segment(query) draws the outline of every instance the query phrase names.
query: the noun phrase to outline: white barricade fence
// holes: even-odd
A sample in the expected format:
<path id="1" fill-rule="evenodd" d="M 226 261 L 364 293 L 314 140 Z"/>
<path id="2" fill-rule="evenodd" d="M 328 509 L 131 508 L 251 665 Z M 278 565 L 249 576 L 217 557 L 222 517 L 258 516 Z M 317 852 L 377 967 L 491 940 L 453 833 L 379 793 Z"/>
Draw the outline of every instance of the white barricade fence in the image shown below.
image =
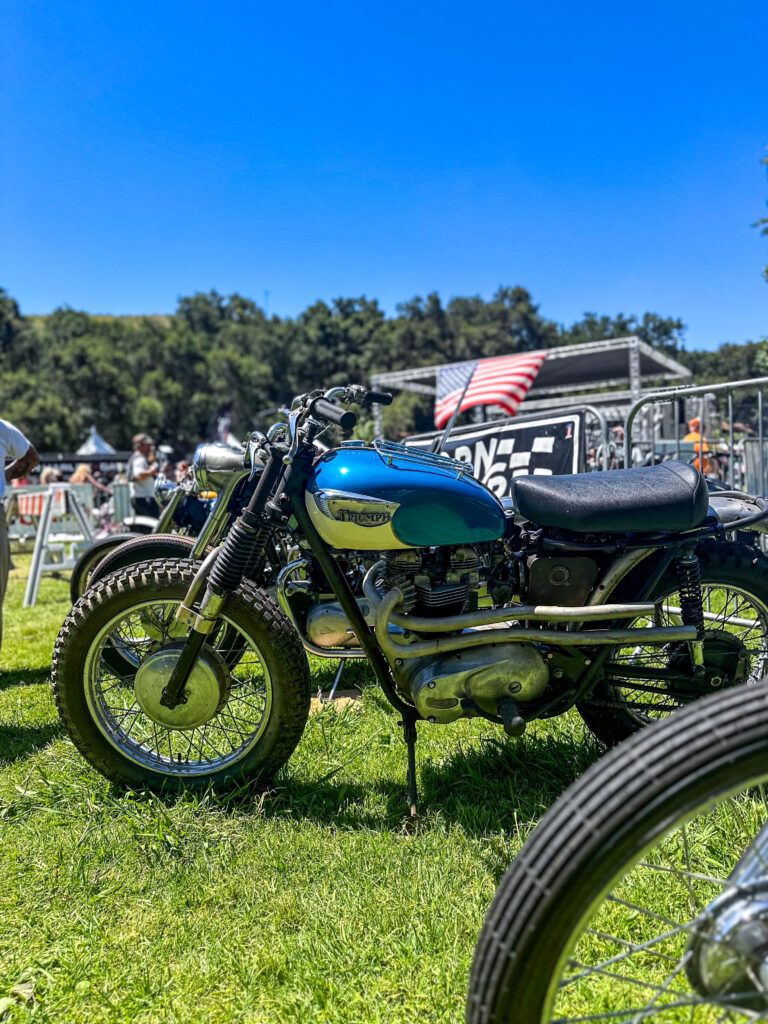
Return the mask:
<path id="1" fill-rule="evenodd" d="M 13 488 L 9 494 L 8 518 L 12 522 L 34 531 L 35 540 L 23 607 L 35 606 L 41 578 L 44 573 L 64 571 L 73 569 L 81 552 L 93 542 L 93 529 L 90 515 L 93 499 L 91 484 L 69 484 L 57 483 L 47 487 Z M 11 528 L 11 536 L 19 535 Z"/>

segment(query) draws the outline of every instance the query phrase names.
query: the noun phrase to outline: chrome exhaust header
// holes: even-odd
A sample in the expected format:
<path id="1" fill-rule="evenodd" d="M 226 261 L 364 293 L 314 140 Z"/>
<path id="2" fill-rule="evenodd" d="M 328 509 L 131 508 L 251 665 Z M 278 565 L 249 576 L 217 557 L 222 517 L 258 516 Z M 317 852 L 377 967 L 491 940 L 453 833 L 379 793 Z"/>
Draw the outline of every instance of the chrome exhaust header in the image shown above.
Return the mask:
<path id="1" fill-rule="evenodd" d="M 514 642 L 543 643 L 554 646 L 575 647 L 659 643 L 696 640 L 696 627 L 688 626 L 561 631 L 554 629 L 532 629 L 521 626 L 492 629 L 491 625 L 513 621 L 547 621 L 578 622 L 654 615 L 654 605 L 646 603 L 573 607 L 547 606 L 512 606 L 499 609 L 486 609 L 459 615 L 433 618 L 405 615 L 395 610 L 403 599 L 403 593 L 396 586 L 382 597 L 375 586 L 376 577 L 385 570 L 386 564 L 382 559 L 367 572 L 363 584 L 364 593 L 374 609 L 374 627 L 379 644 L 390 661 L 435 655 L 482 645 Z M 457 635 L 425 640 L 407 641 L 407 631 L 401 640 L 389 630 L 392 625 L 411 632 L 453 633 L 463 630 L 475 630 Z"/>

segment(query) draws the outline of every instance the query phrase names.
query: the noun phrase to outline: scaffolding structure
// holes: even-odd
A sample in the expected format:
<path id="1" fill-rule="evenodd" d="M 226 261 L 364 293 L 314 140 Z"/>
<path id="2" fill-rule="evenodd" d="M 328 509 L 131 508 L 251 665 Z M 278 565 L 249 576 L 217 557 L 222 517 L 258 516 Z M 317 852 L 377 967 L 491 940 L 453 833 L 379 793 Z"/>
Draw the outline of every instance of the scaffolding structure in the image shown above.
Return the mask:
<path id="1" fill-rule="evenodd" d="M 691 371 L 669 356 L 653 348 L 635 336 L 550 348 L 546 359 L 520 407 L 521 414 L 545 411 L 555 412 L 564 407 L 585 403 L 595 406 L 607 405 L 622 410 L 622 414 L 614 418 L 623 422 L 625 413 L 638 399 L 661 383 L 687 381 L 691 376 Z M 436 395 L 439 370 L 462 365 L 458 362 L 380 373 L 371 377 L 371 387 L 377 391 L 404 390 L 432 396 Z M 382 429 L 381 407 L 374 405 L 373 410 L 375 435 L 381 437 Z M 486 417 L 491 418 L 507 415 L 494 407 L 486 407 Z"/>

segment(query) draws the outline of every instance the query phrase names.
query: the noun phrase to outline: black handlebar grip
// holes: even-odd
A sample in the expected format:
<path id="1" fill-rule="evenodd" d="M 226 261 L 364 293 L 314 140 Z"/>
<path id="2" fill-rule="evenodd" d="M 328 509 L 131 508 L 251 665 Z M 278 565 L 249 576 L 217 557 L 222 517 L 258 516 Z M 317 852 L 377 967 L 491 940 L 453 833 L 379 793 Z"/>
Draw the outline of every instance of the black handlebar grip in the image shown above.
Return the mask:
<path id="1" fill-rule="evenodd" d="M 371 390 L 367 392 L 366 400 L 366 404 L 370 404 L 375 403 L 386 406 L 391 405 L 393 400 L 393 394 Z"/>
<path id="2" fill-rule="evenodd" d="M 311 404 L 310 415 L 317 416 L 337 424 L 345 430 L 351 430 L 357 425 L 357 417 L 353 412 L 344 409 L 338 405 L 319 396 Z"/>

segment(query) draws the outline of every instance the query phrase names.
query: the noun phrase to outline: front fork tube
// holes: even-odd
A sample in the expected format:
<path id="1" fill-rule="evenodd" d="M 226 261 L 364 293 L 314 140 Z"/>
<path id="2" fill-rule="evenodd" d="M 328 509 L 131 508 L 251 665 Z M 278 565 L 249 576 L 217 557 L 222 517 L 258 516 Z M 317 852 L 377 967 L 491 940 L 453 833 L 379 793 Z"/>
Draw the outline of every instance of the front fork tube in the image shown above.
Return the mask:
<path id="1" fill-rule="evenodd" d="M 237 519 L 212 564 L 199 610 L 195 611 L 193 606 L 200 580 L 194 580 L 183 603 L 176 613 L 177 621 L 192 624 L 184 647 L 160 698 L 160 704 L 172 709 L 186 701 L 184 690 L 191 672 L 208 636 L 217 628 L 219 617 L 230 594 L 236 590 L 250 565 L 264 555 L 272 533 L 272 525 L 264 519 L 262 511 L 283 469 L 281 459 L 272 455 L 269 460 L 248 505 Z"/>

